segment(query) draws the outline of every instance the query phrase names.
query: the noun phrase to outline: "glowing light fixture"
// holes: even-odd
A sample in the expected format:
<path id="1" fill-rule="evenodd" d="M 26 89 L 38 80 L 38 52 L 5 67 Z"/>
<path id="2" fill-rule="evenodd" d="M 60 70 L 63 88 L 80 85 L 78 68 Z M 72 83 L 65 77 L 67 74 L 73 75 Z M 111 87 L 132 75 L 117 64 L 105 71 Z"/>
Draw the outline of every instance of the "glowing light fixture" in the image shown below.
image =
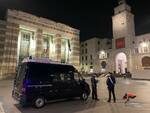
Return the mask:
<path id="1" fill-rule="evenodd" d="M 107 58 L 107 54 L 103 49 L 101 52 L 100 50 L 99 59 L 106 59 Z"/>
<path id="2" fill-rule="evenodd" d="M 101 54 L 105 54 L 105 51 L 102 50 L 100 53 Z"/>
<path id="3" fill-rule="evenodd" d="M 147 43 L 143 42 L 144 43 L 141 43 L 142 48 L 143 47 L 147 47 L 148 46 Z"/>

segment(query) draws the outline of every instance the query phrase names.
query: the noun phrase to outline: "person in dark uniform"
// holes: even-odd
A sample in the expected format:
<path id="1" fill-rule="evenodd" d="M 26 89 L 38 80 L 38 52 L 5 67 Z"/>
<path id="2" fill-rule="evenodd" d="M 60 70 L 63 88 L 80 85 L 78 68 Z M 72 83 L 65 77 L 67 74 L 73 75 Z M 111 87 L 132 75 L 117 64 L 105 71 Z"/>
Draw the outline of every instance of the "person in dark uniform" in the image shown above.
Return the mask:
<path id="1" fill-rule="evenodd" d="M 109 97 L 107 102 L 111 102 L 111 94 L 112 92 L 114 102 L 116 102 L 115 90 L 114 92 L 115 88 L 116 81 L 115 78 L 111 72 L 109 72 L 108 76 L 107 74 L 107 78 L 106 82 L 109 94 Z"/>
<path id="2" fill-rule="evenodd" d="M 92 74 L 91 81 L 92 95 L 92 99 L 95 100 L 99 100 L 97 96 L 97 87 L 98 79 L 97 81 L 95 77 L 96 77 L 95 73 L 93 76 Z"/>

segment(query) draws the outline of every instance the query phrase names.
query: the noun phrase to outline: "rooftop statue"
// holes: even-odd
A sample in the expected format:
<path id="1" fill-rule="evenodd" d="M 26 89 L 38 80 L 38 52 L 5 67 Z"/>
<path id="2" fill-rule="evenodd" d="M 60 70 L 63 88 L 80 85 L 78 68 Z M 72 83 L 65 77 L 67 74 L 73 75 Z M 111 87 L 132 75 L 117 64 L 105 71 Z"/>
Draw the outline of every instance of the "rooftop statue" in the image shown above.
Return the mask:
<path id="1" fill-rule="evenodd" d="M 118 0 L 118 3 L 121 4 L 122 4 L 126 3 L 126 0 Z"/>

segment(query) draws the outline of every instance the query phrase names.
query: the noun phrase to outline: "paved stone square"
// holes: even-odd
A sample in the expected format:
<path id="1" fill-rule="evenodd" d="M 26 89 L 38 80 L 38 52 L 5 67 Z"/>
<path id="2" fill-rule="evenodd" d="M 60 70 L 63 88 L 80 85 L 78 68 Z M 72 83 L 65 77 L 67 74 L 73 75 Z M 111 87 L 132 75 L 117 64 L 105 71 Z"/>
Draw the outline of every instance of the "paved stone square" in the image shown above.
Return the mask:
<path id="1" fill-rule="evenodd" d="M 105 85 L 106 78 L 102 77 L 104 78 L 99 78 L 98 89 L 99 101 L 93 101 L 91 98 L 91 94 L 89 98 L 86 102 L 84 102 L 77 98 L 78 99 L 68 100 L 69 101 L 64 100 L 57 102 L 53 102 L 48 104 L 44 107 L 40 109 L 36 109 L 31 107 L 23 108 L 22 108 L 15 102 L 11 96 L 12 87 L 13 81 L 11 80 L 4 80 L 0 81 L 0 113 L 150 113 L 150 87 L 150 82 L 148 81 L 133 80 L 125 79 L 121 78 L 117 79 L 116 92 L 117 101 L 116 103 L 110 102 L 112 103 L 107 103 L 107 99 L 108 95 L 106 84 Z M 123 96 L 125 92 L 131 92 L 136 93 L 137 97 L 133 100 L 126 104 L 124 104 L 124 100 L 122 100 L 122 96 Z M 85 79 L 89 82 L 89 78 Z"/>

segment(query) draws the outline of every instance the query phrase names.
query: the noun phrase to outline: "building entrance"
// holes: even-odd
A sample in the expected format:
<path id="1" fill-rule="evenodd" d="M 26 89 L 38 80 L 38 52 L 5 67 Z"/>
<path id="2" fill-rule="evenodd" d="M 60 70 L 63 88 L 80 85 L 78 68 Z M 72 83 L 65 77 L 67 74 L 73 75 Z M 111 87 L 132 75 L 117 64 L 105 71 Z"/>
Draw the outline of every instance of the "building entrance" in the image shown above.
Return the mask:
<path id="1" fill-rule="evenodd" d="M 122 73 L 122 74 L 126 72 L 127 66 L 127 58 L 125 53 L 121 52 L 122 53 L 118 53 L 116 56 L 116 73 Z"/>
<path id="2" fill-rule="evenodd" d="M 150 57 L 148 56 L 146 56 L 142 58 L 142 65 L 144 69 L 150 69 Z"/>

